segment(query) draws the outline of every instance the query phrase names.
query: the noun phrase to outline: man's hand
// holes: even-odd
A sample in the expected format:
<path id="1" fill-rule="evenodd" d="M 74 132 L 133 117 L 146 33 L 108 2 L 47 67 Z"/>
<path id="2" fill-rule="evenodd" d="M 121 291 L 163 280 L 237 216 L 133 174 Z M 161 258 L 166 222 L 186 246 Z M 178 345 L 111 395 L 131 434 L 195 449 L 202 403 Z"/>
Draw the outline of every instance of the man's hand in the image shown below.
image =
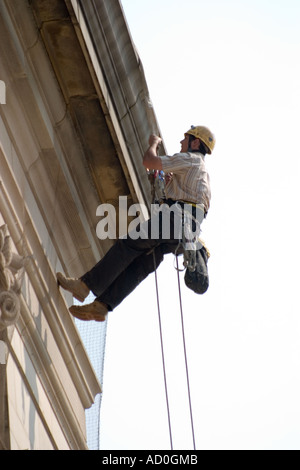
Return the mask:
<path id="1" fill-rule="evenodd" d="M 163 140 L 159 137 L 155 135 L 151 135 L 149 138 L 149 143 L 150 147 L 154 145 L 158 146 L 162 141 Z"/>
<path id="2" fill-rule="evenodd" d="M 155 135 L 151 135 L 149 138 L 149 143 L 150 147 L 149 148 L 146 152 L 143 159 L 143 164 L 146 168 L 151 169 L 162 170 L 162 165 L 160 157 L 157 156 L 157 149 L 158 145 L 162 142 L 161 138 Z"/>

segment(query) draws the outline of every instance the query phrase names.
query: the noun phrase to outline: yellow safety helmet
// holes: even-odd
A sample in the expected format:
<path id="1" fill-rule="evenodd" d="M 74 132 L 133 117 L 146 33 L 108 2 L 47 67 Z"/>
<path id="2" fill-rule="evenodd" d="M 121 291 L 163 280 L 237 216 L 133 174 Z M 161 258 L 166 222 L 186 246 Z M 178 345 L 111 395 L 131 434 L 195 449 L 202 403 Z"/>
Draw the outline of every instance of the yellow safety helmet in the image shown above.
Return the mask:
<path id="1" fill-rule="evenodd" d="M 212 133 L 207 127 L 203 126 L 192 126 L 190 130 L 185 133 L 185 135 L 191 135 L 201 140 L 206 146 L 208 150 L 208 153 L 211 154 L 214 148 L 215 144 L 215 137 Z"/>

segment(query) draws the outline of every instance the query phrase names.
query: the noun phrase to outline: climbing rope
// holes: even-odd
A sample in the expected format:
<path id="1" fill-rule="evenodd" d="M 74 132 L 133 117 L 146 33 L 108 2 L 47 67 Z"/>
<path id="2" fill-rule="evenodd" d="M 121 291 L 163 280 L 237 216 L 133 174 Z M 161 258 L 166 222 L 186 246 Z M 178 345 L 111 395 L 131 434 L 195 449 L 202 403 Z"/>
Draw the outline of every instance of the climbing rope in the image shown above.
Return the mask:
<path id="1" fill-rule="evenodd" d="M 164 381 L 167 410 L 170 442 L 171 450 L 173 450 L 173 444 L 171 423 L 170 412 L 167 383 L 166 370 L 164 354 L 163 335 L 162 330 L 161 317 L 158 286 L 157 269 L 155 254 L 155 250 L 153 250 L 153 258 L 155 277 L 156 291 L 158 315 L 160 336 Z M 195 436 L 193 420 L 192 404 L 191 400 L 190 385 L 189 377 L 187 356 L 184 325 L 183 314 L 182 300 L 178 262 L 178 257 L 175 252 L 177 267 L 176 267 L 178 279 L 178 287 L 181 318 L 181 324 L 183 345 L 184 351 L 186 376 L 189 404 L 191 426 L 193 442 L 193 449 L 196 450 Z M 153 171 L 149 171 L 148 175 L 152 191 L 152 202 L 155 202 L 157 186 L 155 188 L 155 183 L 160 172 Z M 185 269 L 188 266 L 193 269 L 193 261 L 185 259 Z"/>
<path id="2" fill-rule="evenodd" d="M 180 278 L 178 266 L 178 256 L 176 256 L 177 270 L 178 285 L 179 299 L 181 315 L 181 321 L 182 333 L 183 341 L 184 353 L 185 361 L 186 377 L 188 394 L 189 402 L 190 417 L 192 433 L 193 443 L 193 449 L 196 450 L 195 436 L 193 418 L 192 405 L 191 398 L 190 385 L 188 368 L 187 353 L 186 349 L 185 332 L 183 314 L 182 299 L 180 282 Z"/>
<path id="3" fill-rule="evenodd" d="M 181 324 L 183 344 L 184 352 L 185 363 L 186 377 L 188 394 L 190 417 L 191 427 L 193 443 L 193 449 L 196 450 L 195 435 L 194 429 L 193 416 L 191 396 L 189 375 L 188 366 L 186 345 L 183 312 L 182 299 L 180 281 L 178 263 L 178 258 L 176 255 L 177 268 L 178 288 L 179 298 L 181 317 Z M 171 450 L 173 450 L 173 444 L 171 423 L 170 412 L 167 383 L 165 362 L 164 353 L 163 336 L 162 331 L 161 316 L 160 307 L 158 286 L 157 269 L 154 250 L 153 253 L 153 259 L 155 271 L 155 277 L 156 291 L 158 314 L 159 324 L 160 338 L 162 359 L 165 390 L 167 409 L 169 430 Z"/>
<path id="4" fill-rule="evenodd" d="M 162 332 L 161 315 L 160 308 L 159 295 L 158 286 L 157 269 L 155 257 L 155 251 L 153 251 L 153 259 L 155 271 L 155 275 L 156 293 L 157 299 L 158 317 L 159 323 L 160 337 L 161 351 L 163 367 L 164 382 L 165 388 L 166 403 L 167 407 L 168 421 L 169 430 L 170 442 L 171 450 L 173 450 L 173 446 L 172 431 L 171 426 L 170 411 L 168 395 L 167 381 L 166 376 L 166 371 L 164 353 L 163 336 Z"/>

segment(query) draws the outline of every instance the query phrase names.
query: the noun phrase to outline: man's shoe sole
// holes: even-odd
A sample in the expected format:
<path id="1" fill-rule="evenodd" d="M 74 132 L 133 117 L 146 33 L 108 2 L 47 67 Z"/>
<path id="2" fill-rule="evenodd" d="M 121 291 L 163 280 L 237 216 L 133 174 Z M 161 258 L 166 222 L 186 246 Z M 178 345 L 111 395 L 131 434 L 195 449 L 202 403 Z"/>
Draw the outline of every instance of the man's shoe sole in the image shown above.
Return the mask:
<path id="1" fill-rule="evenodd" d="M 69 308 L 70 313 L 76 318 L 85 321 L 92 321 L 102 322 L 106 320 L 106 316 L 108 312 L 106 307 L 101 303 L 96 301 L 91 304 L 80 306 L 76 306 L 74 305 Z"/>

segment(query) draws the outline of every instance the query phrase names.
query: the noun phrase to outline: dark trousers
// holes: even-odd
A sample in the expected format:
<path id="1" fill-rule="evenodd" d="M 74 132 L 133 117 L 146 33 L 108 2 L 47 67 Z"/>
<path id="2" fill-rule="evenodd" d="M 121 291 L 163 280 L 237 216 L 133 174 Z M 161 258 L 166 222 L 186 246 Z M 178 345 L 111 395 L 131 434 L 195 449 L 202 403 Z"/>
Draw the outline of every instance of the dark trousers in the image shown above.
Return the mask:
<path id="1" fill-rule="evenodd" d="M 120 238 L 116 242 L 102 259 L 88 272 L 81 278 L 94 294 L 97 300 L 106 304 L 111 311 L 120 304 L 124 298 L 128 296 L 145 278 L 159 266 L 165 254 L 175 252 L 182 234 L 175 233 L 174 213 L 171 213 L 169 218 L 170 224 L 170 234 L 166 239 L 162 229 L 162 214 L 159 214 L 159 229 L 157 238 L 151 238 L 151 228 L 153 225 L 153 218 L 141 224 L 143 231 L 148 233 L 147 238 L 142 238 L 132 239 L 129 234 L 127 238 Z"/>

